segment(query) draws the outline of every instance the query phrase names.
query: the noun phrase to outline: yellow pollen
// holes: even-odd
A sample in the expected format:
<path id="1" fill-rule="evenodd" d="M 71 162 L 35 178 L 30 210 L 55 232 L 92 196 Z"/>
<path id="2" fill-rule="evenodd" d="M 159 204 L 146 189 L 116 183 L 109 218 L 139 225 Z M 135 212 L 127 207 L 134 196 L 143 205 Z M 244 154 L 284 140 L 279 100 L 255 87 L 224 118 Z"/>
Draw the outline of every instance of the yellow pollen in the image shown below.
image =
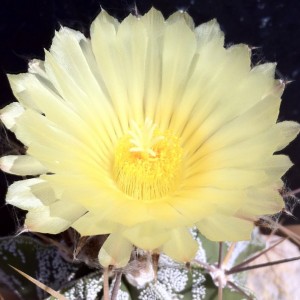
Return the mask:
<path id="1" fill-rule="evenodd" d="M 115 158 L 113 168 L 113 175 L 118 187 L 126 194 L 136 199 L 147 201 L 161 198 L 173 191 L 176 187 L 181 170 L 183 152 L 177 137 L 169 131 L 162 133 L 158 130 L 151 120 L 147 119 L 141 128 L 134 122 L 131 123 L 131 129 L 128 134 L 121 138 L 115 150 Z"/>

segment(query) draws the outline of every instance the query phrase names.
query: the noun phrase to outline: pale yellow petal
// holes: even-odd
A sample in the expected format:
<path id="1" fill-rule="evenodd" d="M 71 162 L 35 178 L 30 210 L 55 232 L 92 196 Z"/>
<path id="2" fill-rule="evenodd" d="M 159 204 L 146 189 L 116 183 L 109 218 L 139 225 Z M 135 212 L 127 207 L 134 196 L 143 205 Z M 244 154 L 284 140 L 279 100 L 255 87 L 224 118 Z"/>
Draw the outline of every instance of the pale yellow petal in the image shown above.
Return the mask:
<path id="1" fill-rule="evenodd" d="M 196 224 L 198 229 L 204 236 L 213 241 L 238 241 L 249 240 L 253 229 L 253 222 L 245 220 L 232 216 L 228 216 L 221 213 L 219 214 L 215 214 L 208 217 L 202 220 Z"/>
<path id="2" fill-rule="evenodd" d="M 198 162 L 204 170 L 207 169 L 231 167 L 241 167 L 258 166 L 266 157 L 270 157 L 274 152 L 280 150 L 290 143 L 291 140 L 296 137 L 299 131 L 299 124 L 295 122 L 287 121 L 275 124 L 267 130 L 253 137 L 239 143 L 233 144 L 215 151 L 207 147 L 203 153 L 201 147 L 188 162 L 191 164 Z"/>
<path id="3" fill-rule="evenodd" d="M 161 130 L 166 130 L 168 127 L 177 103 L 180 101 L 186 85 L 192 65 L 191 65 L 196 52 L 196 38 L 194 34 L 186 24 L 184 20 L 168 25 L 165 31 L 163 38 L 162 58 L 161 89 L 159 99 L 155 99 L 159 101 L 157 109 L 157 115 L 155 119 Z M 178 36 L 181 36 L 181 42 L 178 44 Z M 184 55 L 185 59 L 181 60 Z"/>
<path id="4" fill-rule="evenodd" d="M 249 170 L 243 169 L 226 168 L 208 171 L 204 171 L 197 174 L 191 176 L 185 179 L 187 188 L 200 187 L 214 187 L 222 189 L 242 189 L 247 187 L 262 184 L 267 182 L 274 179 L 269 177 L 263 170 Z"/>
<path id="5" fill-rule="evenodd" d="M 52 201 L 55 201 L 55 197 L 53 200 L 53 193 L 51 196 L 51 190 L 49 190 L 49 186 L 46 187 L 43 180 L 38 178 L 29 179 L 18 181 L 9 186 L 8 191 L 6 197 L 6 203 L 10 204 L 25 210 L 28 210 L 44 206 L 45 203 L 43 201 L 44 199 L 40 199 L 39 196 L 40 192 L 42 194 L 46 192 L 50 193 L 50 198 L 52 198 Z M 35 194 L 33 194 L 32 189 L 38 186 L 39 188 L 35 190 Z M 46 199 L 47 203 L 50 199 Z"/>
<path id="6" fill-rule="evenodd" d="M 212 117 L 210 123 L 202 124 L 199 131 L 199 136 L 198 147 L 201 146 L 201 151 L 205 152 L 208 149 L 214 149 L 214 151 L 225 146 L 246 140 L 262 132 L 275 124 L 278 116 L 281 99 L 275 96 L 270 95 L 265 98 L 247 111 L 239 116 L 221 126 L 217 125 Z M 189 142 L 187 141 L 185 149 L 186 147 L 189 152 Z M 202 134 L 202 130 L 206 132 L 206 135 Z M 197 138 L 195 136 L 190 138 Z"/>
<path id="7" fill-rule="evenodd" d="M 113 222 L 109 220 L 103 220 L 99 218 L 100 217 L 90 212 L 87 212 L 86 214 L 81 217 L 72 224 L 72 227 L 79 232 L 81 236 L 86 236 L 104 234 L 109 234 L 109 233 L 117 231 L 118 227 L 119 227 L 118 224 Z"/>
<path id="8" fill-rule="evenodd" d="M 37 175 L 42 174 L 47 172 L 47 169 L 37 160 L 35 158 L 28 155 L 7 155 L 9 156 L 4 156 L 0 158 L 0 166 L 1 170 L 5 171 L 5 172 L 13 174 L 22 176 L 31 175 Z"/>
<path id="9" fill-rule="evenodd" d="M 275 79 L 274 81 L 276 70 L 276 63 L 267 63 L 259 65 L 258 65 L 252 68 L 249 79 L 249 86 L 251 86 L 255 85 L 255 90 L 251 91 L 251 95 L 255 96 L 260 94 L 263 96 L 265 96 L 269 94 L 274 94 L 280 97 L 282 94 L 283 89 L 278 89 L 278 83 Z"/>
<path id="10" fill-rule="evenodd" d="M 28 75 L 27 73 L 22 73 L 20 74 L 8 74 L 7 77 L 8 79 L 14 95 L 18 100 L 21 105 L 26 108 L 30 108 L 38 111 L 38 109 L 35 102 L 32 98 L 28 99 L 22 99 L 24 98 L 19 95 L 26 91 L 26 89 L 23 83 L 28 77 L 33 76 L 32 74 Z"/>
<path id="11" fill-rule="evenodd" d="M 57 234 L 69 228 L 72 222 L 68 220 L 50 215 L 50 211 L 48 206 L 43 206 L 36 208 L 32 209 L 27 213 L 24 226 L 27 230 L 34 232 L 37 232 L 53 234 Z"/>
<path id="12" fill-rule="evenodd" d="M 262 162 L 258 168 L 264 169 L 269 176 L 273 176 L 276 178 L 281 178 L 293 165 L 293 164 L 287 155 L 274 155 L 268 158 L 267 158 Z M 253 166 L 254 169 L 257 166 Z"/>
<path id="13" fill-rule="evenodd" d="M 144 105 L 143 101 L 144 95 L 144 88 L 146 84 L 146 62 L 148 42 L 147 32 L 140 19 L 130 14 L 120 25 L 117 34 L 117 41 L 122 62 L 120 66 L 127 75 L 125 78 L 125 84 L 130 108 L 129 118 L 140 124 L 145 120 L 146 116 L 144 116 Z"/>
<path id="14" fill-rule="evenodd" d="M 56 75 L 66 74 L 65 83 L 70 82 L 71 86 L 74 82 L 77 85 L 78 91 L 83 93 L 83 98 L 78 100 L 79 105 L 84 109 L 77 113 L 90 113 L 89 123 L 96 125 L 100 122 L 104 122 L 105 126 L 102 131 L 107 130 L 111 131 L 111 133 L 120 129 L 119 125 L 106 92 L 103 82 L 99 83 L 98 79 L 100 74 L 96 78 L 89 63 L 88 63 L 91 58 L 84 57 L 88 50 L 83 51 L 82 47 L 91 48 L 91 45 L 83 35 L 73 30 L 64 27 L 57 32 L 51 47 L 50 52 L 55 62 L 50 60 L 50 56 L 49 56 L 51 68 L 45 69 L 54 71 Z M 70 99 L 66 93 L 69 94 L 69 90 L 63 84 L 59 84 L 59 90 L 65 97 L 65 99 Z M 93 110 L 87 109 L 91 105 L 93 106 Z M 72 98 L 72 102 L 77 101 L 76 98 Z M 55 63 L 59 65 L 60 69 L 55 66 Z M 46 60 L 46 67 L 50 67 L 49 66 Z"/>
<path id="15" fill-rule="evenodd" d="M 12 130 L 10 131 L 15 131 L 15 127 L 17 119 L 23 114 L 24 110 L 23 106 L 16 102 L 14 102 L 6 106 L 2 109 L 0 111 L 0 119 L 6 127 L 6 128 Z"/>
<path id="16" fill-rule="evenodd" d="M 251 99 L 251 101 L 246 102 L 239 92 L 239 86 L 248 78 L 250 70 L 250 53 L 249 48 L 244 45 L 237 45 L 226 50 L 222 48 L 216 49 L 204 49 L 202 54 L 200 53 L 194 63 L 194 70 L 185 89 L 178 107 L 176 106 L 170 127 L 180 134 L 183 144 L 186 145 L 186 140 L 191 139 L 186 149 L 192 152 L 199 148 L 199 144 L 211 134 L 211 125 L 213 124 L 215 130 L 230 121 L 253 104 L 260 99 Z"/>
<path id="17" fill-rule="evenodd" d="M 60 218 L 73 222 L 84 215 L 87 211 L 84 207 L 79 204 L 76 203 L 76 202 L 72 202 L 59 200 L 55 202 L 50 204 L 49 207 L 50 216 L 54 216 Z"/>
<path id="18" fill-rule="evenodd" d="M 275 151 L 279 151 L 286 147 L 292 140 L 294 140 L 299 133 L 300 129 L 300 124 L 296 122 L 292 121 L 285 121 L 277 124 L 276 129 L 278 129 L 279 137 L 280 138 L 276 146 Z"/>
<path id="19" fill-rule="evenodd" d="M 17 75 L 13 75 L 11 82 L 24 88 L 20 91 L 15 90 L 15 95 L 23 101 L 30 102 L 34 106 L 37 111 L 45 114 L 49 120 L 53 121 L 58 127 L 63 127 L 64 130 L 79 138 L 90 145 L 90 147 L 94 147 L 98 149 L 99 146 L 97 142 L 99 139 L 95 133 L 95 129 L 88 125 L 88 121 L 83 119 L 73 110 L 71 106 L 62 99 L 59 95 L 55 93 L 35 76 L 31 74 L 22 74 L 22 76 Z M 89 131 L 89 135 L 85 133 Z"/>
<path id="20" fill-rule="evenodd" d="M 226 52 L 224 48 L 216 48 L 212 46 L 205 49 L 203 55 L 195 55 L 193 65 L 193 69 L 186 84 L 186 86 L 180 99 L 176 104 L 176 108 L 173 113 L 170 125 L 170 129 L 172 130 L 181 137 L 183 144 L 186 138 L 190 137 L 191 134 L 197 130 L 205 117 L 207 112 L 203 109 L 211 104 L 214 109 L 215 107 L 215 95 L 214 93 L 216 84 L 215 83 L 215 75 L 219 73 L 223 66 L 222 64 L 226 58 Z M 212 65 L 207 65 L 208 60 Z M 212 93 L 207 92 L 211 89 Z M 214 99 L 210 98 L 214 95 Z"/>
<path id="21" fill-rule="evenodd" d="M 191 217 L 187 213 L 187 215 L 182 214 L 177 208 L 172 205 L 176 199 L 169 197 L 163 201 L 159 201 L 152 203 L 147 204 L 147 212 L 148 216 L 151 216 L 152 220 L 155 220 L 156 224 L 164 228 L 168 229 L 173 228 L 177 226 L 186 226 L 193 227 L 193 221 Z"/>
<path id="22" fill-rule="evenodd" d="M 116 134 L 118 130 L 118 125 L 114 126 L 115 122 L 119 124 L 114 113 L 111 109 L 107 108 L 108 105 L 102 96 L 96 93 L 93 97 L 87 93 L 86 89 L 69 74 L 58 62 L 56 58 L 51 53 L 46 53 L 46 59 L 45 63 L 46 69 L 53 83 L 59 91 L 61 95 L 84 121 L 88 123 L 91 132 L 97 131 L 96 141 L 100 139 L 101 150 L 100 154 L 107 155 L 112 146 L 112 144 L 117 138 Z M 90 99 L 95 99 L 99 102 L 97 106 Z M 89 108 L 94 105 L 94 110 Z"/>
<path id="23" fill-rule="evenodd" d="M 154 120 L 154 116 L 157 109 L 158 103 L 157 99 L 159 98 L 161 79 L 161 71 L 162 67 L 161 50 L 163 46 L 163 39 L 162 37 L 166 28 L 166 24 L 163 16 L 160 12 L 153 8 L 139 20 L 144 26 L 146 30 L 148 38 L 147 55 L 145 63 L 146 67 L 145 72 L 146 72 L 145 76 L 144 97 L 144 103 L 146 115 L 150 119 Z"/>
<path id="24" fill-rule="evenodd" d="M 56 196 L 53 189 L 52 188 L 49 183 L 41 178 L 42 182 L 30 186 L 31 193 L 43 203 L 43 205 L 49 205 L 57 200 Z"/>
<path id="25" fill-rule="evenodd" d="M 169 236 L 169 232 L 159 226 L 154 222 L 147 222 L 138 224 L 132 228 L 126 229 L 124 230 L 123 235 L 125 237 L 133 244 L 138 247 L 145 250 L 153 250 L 160 247 L 164 243 L 165 243 Z"/>
<path id="26" fill-rule="evenodd" d="M 153 7 L 146 13 L 146 14 L 141 17 L 140 18 L 141 23 L 145 26 L 145 28 L 147 31 L 148 36 L 152 38 L 156 38 L 160 37 L 163 32 L 166 25 L 165 22 L 164 18 L 161 12 Z"/>
<path id="27" fill-rule="evenodd" d="M 92 134 L 88 136 L 90 144 L 94 144 L 96 147 L 101 148 L 100 154 L 105 155 L 109 152 L 113 144 L 117 138 L 116 134 L 118 133 L 120 129 L 116 118 L 111 106 L 107 101 L 105 96 L 100 93 L 101 89 L 100 88 L 92 95 L 83 84 L 78 85 L 75 79 L 70 74 L 67 68 L 63 68 L 64 64 L 59 64 L 59 58 L 50 53 L 46 53 L 46 59 L 45 64 L 47 72 L 49 76 L 61 95 L 67 102 L 67 103 L 76 113 L 79 117 L 87 123 L 88 127 L 85 131 Z M 83 56 L 82 52 L 78 49 L 79 54 L 77 55 Z M 62 54 L 66 55 L 69 53 L 64 53 Z M 73 58 L 75 62 L 77 58 Z M 97 83 L 93 84 L 97 86 Z M 90 109 L 92 105 L 93 109 Z"/>
<path id="28" fill-rule="evenodd" d="M 224 189 L 241 189 L 253 186 L 257 186 L 268 185 L 282 177 L 293 164 L 287 156 L 281 155 L 266 157 L 264 161 L 259 161 L 254 164 L 241 169 L 242 168 L 229 168 L 209 170 L 201 170 L 201 166 L 190 168 L 190 172 L 194 172 L 187 177 L 184 181 L 185 183 L 184 188 L 207 187 L 214 187 Z M 196 170 L 200 168 L 200 172 Z"/>
<path id="29" fill-rule="evenodd" d="M 186 263 L 191 261 L 195 256 L 198 250 L 199 245 L 193 238 L 189 229 L 185 228 L 176 228 L 169 232 L 170 238 L 161 248 L 163 252 L 176 261 L 182 262 Z"/>
<path id="30" fill-rule="evenodd" d="M 242 206 L 236 214 L 247 217 L 256 216 L 260 216 L 268 214 L 275 214 L 279 212 L 283 209 L 285 205 L 282 197 L 279 192 L 279 188 L 281 188 L 283 184 L 278 187 L 271 186 L 267 186 L 262 188 L 251 188 L 247 190 L 247 198 L 242 202 Z"/>
<path id="31" fill-rule="evenodd" d="M 194 22 L 192 18 L 187 12 L 183 11 L 178 11 L 170 15 L 166 21 L 169 25 L 170 24 L 183 20 L 185 21 L 185 22 L 191 30 L 193 30 L 195 26 Z"/>
<path id="32" fill-rule="evenodd" d="M 106 153 L 100 152 L 96 152 L 81 140 L 80 140 L 68 133 L 57 127 L 55 123 L 52 122 L 45 117 L 31 110 L 27 110 L 18 120 L 18 127 L 16 133 L 17 137 L 25 144 L 29 146 L 27 153 L 36 158 L 51 171 L 55 173 L 56 168 L 58 168 L 63 164 L 66 170 L 66 165 L 69 161 L 69 168 L 75 168 L 79 166 L 80 162 L 85 161 L 82 167 L 89 168 L 89 165 L 103 165 L 103 160 L 107 161 Z M 40 148 L 45 148 L 45 151 L 40 151 Z M 73 164 L 75 160 L 78 164 Z M 83 157 L 82 153 L 86 153 Z"/>
<path id="33" fill-rule="evenodd" d="M 219 25 L 215 18 L 214 19 L 210 21 L 202 24 L 198 26 L 195 30 L 197 37 L 199 45 L 198 47 L 202 50 L 202 48 L 207 47 L 208 44 L 213 43 L 215 48 L 216 47 L 223 47 L 224 43 L 224 34 L 221 30 Z"/>
<path id="34" fill-rule="evenodd" d="M 121 193 L 115 193 L 111 192 L 111 197 L 103 200 L 108 202 L 105 203 L 112 203 L 104 208 L 105 209 L 98 213 L 105 219 L 109 219 L 113 221 L 113 222 L 117 222 L 127 227 L 130 227 L 140 223 L 152 220 L 152 216 L 147 214 L 147 207 L 144 203 L 140 203 L 134 199 L 131 199 L 125 195 Z M 119 196 L 115 200 L 111 199 L 114 194 Z M 97 203 L 94 204 L 97 205 Z"/>
<path id="35" fill-rule="evenodd" d="M 68 174 L 64 175 L 60 174 L 41 176 L 48 181 L 49 181 L 52 186 L 57 189 L 59 195 L 60 194 L 61 199 L 68 201 L 74 201 L 87 208 L 87 210 L 97 212 L 97 217 L 101 220 L 111 220 L 112 222 L 119 223 L 125 226 L 132 226 L 138 223 L 152 219 L 152 217 L 147 214 L 147 206 L 141 201 L 136 201 L 132 199 L 112 185 L 110 178 L 103 178 L 104 182 L 100 179 L 90 177 L 86 178 L 79 177 Z"/>
<path id="36" fill-rule="evenodd" d="M 188 189 L 183 187 L 178 193 L 178 196 L 173 198 L 171 204 L 177 211 L 188 219 L 195 223 L 204 218 L 215 213 L 220 207 L 224 210 L 228 210 L 228 213 L 234 214 L 243 204 L 247 196 L 246 190 L 224 190 L 216 188 L 208 187 L 198 188 L 194 188 Z"/>
<path id="37" fill-rule="evenodd" d="M 93 210 L 97 211 L 99 210 L 98 214 L 102 215 L 105 208 L 110 208 L 110 206 L 113 206 L 115 201 L 113 196 L 109 197 L 107 195 L 107 190 L 110 190 L 107 186 L 110 181 L 109 179 L 103 176 L 97 177 L 92 176 L 95 174 L 78 174 L 60 173 L 58 174 L 42 175 L 41 177 L 48 182 L 53 188 L 60 199 L 63 200 L 72 202 L 73 201 L 80 204 L 85 207 L 89 210 Z"/>
<path id="38" fill-rule="evenodd" d="M 44 80 L 48 81 L 47 75 L 45 71 L 44 62 L 43 60 L 36 59 L 32 59 L 28 64 L 28 73 L 34 74 L 38 76 L 39 78 L 43 78 Z"/>
<path id="39" fill-rule="evenodd" d="M 98 257 L 100 264 L 105 268 L 112 266 L 119 268 L 125 267 L 128 263 L 133 249 L 132 244 L 128 240 L 123 237 L 121 233 L 117 232 L 109 235 L 109 236 L 101 248 Z"/>
<path id="40" fill-rule="evenodd" d="M 126 78 L 129 76 L 124 71 L 122 60 L 119 50 L 119 45 L 117 37 L 117 26 L 115 20 L 104 11 L 102 11 L 94 21 L 91 26 L 91 45 L 101 75 L 109 97 L 118 117 L 121 126 L 124 132 L 128 129 L 128 117 L 130 108 L 128 104 L 128 98 L 126 84 Z"/>

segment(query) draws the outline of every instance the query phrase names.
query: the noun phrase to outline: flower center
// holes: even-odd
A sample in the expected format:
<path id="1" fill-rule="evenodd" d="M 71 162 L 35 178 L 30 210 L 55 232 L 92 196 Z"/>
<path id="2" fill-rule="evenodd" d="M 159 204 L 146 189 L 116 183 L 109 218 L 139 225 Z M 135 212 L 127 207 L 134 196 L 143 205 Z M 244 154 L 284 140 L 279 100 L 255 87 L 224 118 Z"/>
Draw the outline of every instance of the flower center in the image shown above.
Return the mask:
<path id="1" fill-rule="evenodd" d="M 147 201 L 160 198 L 166 195 L 175 189 L 180 173 L 183 152 L 178 138 L 169 131 L 163 133 L 158 130 L 151 120 L 147 119 L 142 127 L 134 122 L 131 123 L 131 129 L 128 134 L 121 138 L 116 148 L 113 170 L 114 178 L 119 188 L 125 193 L 133 198 Z"/>

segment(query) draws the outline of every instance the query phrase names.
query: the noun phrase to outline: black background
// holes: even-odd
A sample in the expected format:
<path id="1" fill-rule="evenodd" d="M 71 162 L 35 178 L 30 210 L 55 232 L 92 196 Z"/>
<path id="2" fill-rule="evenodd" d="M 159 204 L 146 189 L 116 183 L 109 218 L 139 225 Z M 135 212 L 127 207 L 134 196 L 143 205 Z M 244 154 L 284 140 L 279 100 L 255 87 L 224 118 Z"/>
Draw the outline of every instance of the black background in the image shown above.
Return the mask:
<path id="1" fill-rule="evenodd" d="M 225 33 L 227 46 L 233 43 L 245 43 L 253 47 L 253 64 L 265 62 L 278 62 L 277 77 L 286 81 L 290 81 L 283 96 L 283 100 L 279 120 L 296 120 L 300 123 L 300 0 L 197 0 L 181 1 L 177 0 L 137 1 L 122 0 L 118 1 L 109 0 L 103 1 L 97 0 L 1 0 L 0 7 L 0 108 L 15 100 L 6 79 L 6 73 L 15 73 L 26 72 L 28 60 L 35 58 L 43 58 L 44 48 L 49 49 L 55 31 L 62 25 L 82 31 L 88 36 L 90 23 L 100 11 L 101 7 L 120 20 L 132 12 L 146 13 L 153 6 L 162 11 L 165 17 L 178 10 L 187 10 L 197 25 L 213 18 L 217 19 Z M 4 199 L 8 184 L 17 178 L 0 173 L 0 235 L 14 234 L 18 226 L 18 219 L 23 218 L 20 212 L 5 205 Z M 292 190 L 300 187 L 300 137 L 283 151 L 290 156 L 295 165 L 287 174 L 285 181 Z M 1 132 L 1 154 L 7 154 L 8 149 L 6 133 L 2 127 Z M 297 217 L 288 222 L 298 222 L 300 217 L 299 208 L 293 212 Z"/>

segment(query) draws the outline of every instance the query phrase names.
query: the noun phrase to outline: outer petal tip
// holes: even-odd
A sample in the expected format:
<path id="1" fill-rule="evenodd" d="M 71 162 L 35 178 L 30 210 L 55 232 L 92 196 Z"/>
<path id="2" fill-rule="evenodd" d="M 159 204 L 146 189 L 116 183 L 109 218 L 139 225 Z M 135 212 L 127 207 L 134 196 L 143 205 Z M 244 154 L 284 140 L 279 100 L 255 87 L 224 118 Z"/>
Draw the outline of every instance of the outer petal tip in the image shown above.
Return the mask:
<path id="1" fill-rule="evenodd" d="M 163 252 L 173 259 L 177 261 L 184 262 L 189 262 L 195 257 L 198 250 L 198 243 L 193 239 L 191 234 L 188 229 L 184 228 L 180 228 L 171 231 L 171 238 L 163 245 L 162 250 Z"/>
<path id="2" fill-rule="evenodd" d="M 38 198 L 32 193 L 32 188 L 36 185 L 43 183 L 43 180 L 42 180 L 38 178 L 31 178 L 33 179 L 21 180 L 23 181 L 18 181 L 9 186 L 8 191 L 6 197 L 6 203 L 13 205 L 21 209 L 28 210 L 40 207 L 43 205 L 42 201 Z"/>
<path id="3" fill-rule="evenodd" d="M 61 218 L 55 217 L 50 216 L 50 211 L 48 206 L 41 206 L 41 207 L 34 209 L 31 210 L 27 213 L 25 222 L 25 226 L 28 231 L 46 233 L 53 234 L 57 234 L 64 231 L 68 228 L 70 227 L 71 222 L 68 221 Z"/>
<path id="4" fill-rule="evenodd" d="M 119 268 L 125 267 L 129 262 L 132 250 L 132 244 L 119 233 L 111 233 L 107 239 L 100 250 L 98 257 L 100 264 L 105 268 L 112 266 Z"/>
<path id="5" fill-rule="evenodd" d="M 47 170 L 39 161 L 32 157 L 27 155 L 7 155 L 9 156 L 4 156 L 0 158 L 0 168 L 5 172 L 21 176 L 32 175 L 39 175 L 44 173 L 48 171 Z"/>
<path id="6" fill-rule="evenodd" d="M 200 25 L 196 27 L 195 31 L 197 35 L 198 41 L 200 46 L 205 46 L 209 43 L 212 42 L 216 42 L 218 45 L 223 46 L 224 44 L 224 34 L 221 30 L 219 24 L 216 19 L 214 19 L 210 21 Z"/>
<path id="7" fill-rule="evenodd" d="M 253 231 L 253 222 L 249 220 L 245 220 L 237 217 L 217 214 L 211 216 L 204 219 L 197 224 L 197 226 L 200 232 L 209 239 L 213 241 L 237 241 L 250 240 L 252 229 Z"/>
<path id="8" fill-rule="evenodd" d="M 0 114 L 0 119 L 6 127 L 8 129 L 13 130 L 16 123 L 16 120 L 22 115 L 25 110 L 24 110 L 23 106 L 16 102 L 14 102 L 1 109 Z"/>

